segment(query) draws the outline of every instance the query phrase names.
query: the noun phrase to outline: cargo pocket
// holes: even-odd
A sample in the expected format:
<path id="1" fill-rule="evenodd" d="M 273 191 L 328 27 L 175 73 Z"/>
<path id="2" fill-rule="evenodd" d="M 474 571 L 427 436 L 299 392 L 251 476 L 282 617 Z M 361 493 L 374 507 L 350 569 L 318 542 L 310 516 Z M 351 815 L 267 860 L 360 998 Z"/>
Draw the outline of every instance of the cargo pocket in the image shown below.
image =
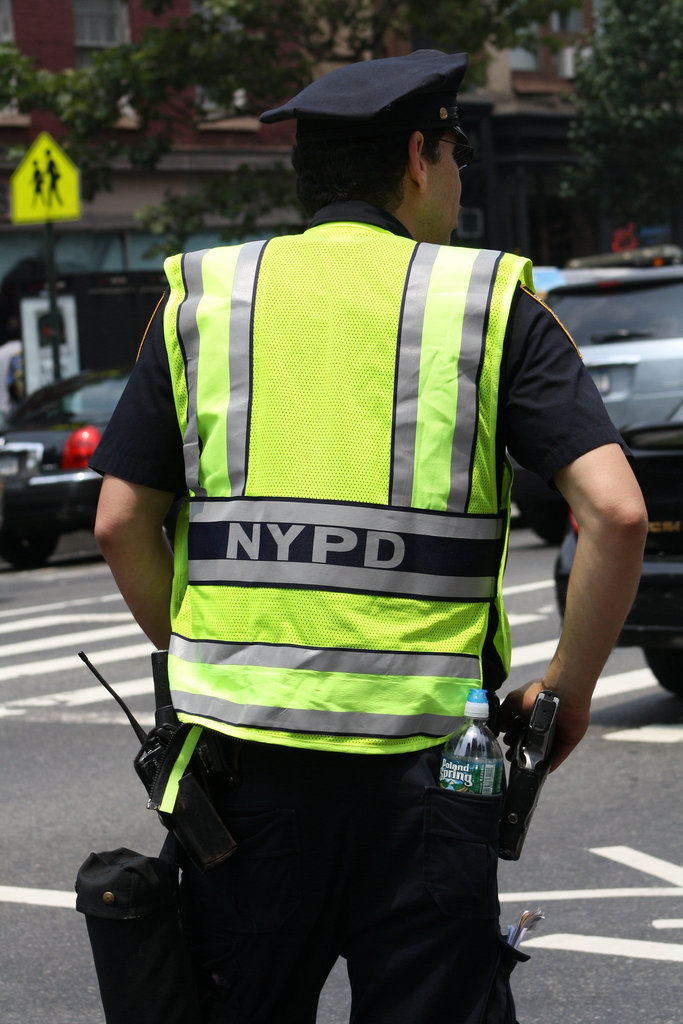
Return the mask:
<path id="1" fill-rule="evenodd" d="M 230 815 L 225 819 L 238 847 L 229 859 L 198 878 L 196 890 L 192 879 L 187 880 L 188 911 L 192 914 L 193 890 L 204 905 L 203 913 L 220 931 L 235 934 L 256 934 L 277 930 L 295 910 L 301 900 L 301 857 L 295 811 L 287 809 L 259 813 Z"/>
<path id="2" fill-rule="evenodd" d="M 522 963 L 529 960 L 529 955 L 515 949 L 506 942 L 503 936 L 500 936 L 500 946 L 498 967 L 495 974 L 483 1021 L 483 1024 L 517 1024 L 514 1002 L 510 986 L 510 975 L 517 963 Z"/>
<path id="3" fill-rule="evenodd" d="M 498 918 L 498 906 L 496 876 L 498 853 L 498 825 L 502 801 L 502 796 L 475 796 L 471 794 L 461 794 L 430 787 L 425 790 L 424 833 L 425 860 L 424 865 L 426 889 L 441 909 L 449 915 L 469 919 L 490 920 Z"/>

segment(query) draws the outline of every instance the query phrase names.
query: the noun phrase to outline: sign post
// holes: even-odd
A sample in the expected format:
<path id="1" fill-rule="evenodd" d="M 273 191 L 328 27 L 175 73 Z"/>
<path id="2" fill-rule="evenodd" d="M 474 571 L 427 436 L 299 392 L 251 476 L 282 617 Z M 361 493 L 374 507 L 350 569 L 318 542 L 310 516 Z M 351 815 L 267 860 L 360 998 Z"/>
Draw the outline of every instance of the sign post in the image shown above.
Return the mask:
<path id="1" fill-rule="evenodd" d="M 80 220 L 80 185 L 78 168 L 48 132 L 42 132 L 36 138 L 10 178 L 11 206 L 11 221 L 16 224 L 45 223 L 46 258 L 49 298 L 49 328 L 55 381 L 61 378 L 60 354 L 63 332 L 56 296 L 56 277 L 53 221 Z"/>

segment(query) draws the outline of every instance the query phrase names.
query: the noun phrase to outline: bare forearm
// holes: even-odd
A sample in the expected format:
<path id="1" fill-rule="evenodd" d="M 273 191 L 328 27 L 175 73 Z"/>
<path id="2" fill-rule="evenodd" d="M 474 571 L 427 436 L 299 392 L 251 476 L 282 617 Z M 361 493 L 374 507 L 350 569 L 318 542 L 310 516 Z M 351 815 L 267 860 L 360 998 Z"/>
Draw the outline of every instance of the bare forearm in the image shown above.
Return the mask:
<path id="1" fill-rule="evenodd" d="M 160 649 L 167 649 L 170 639 L 170 605 L 173 574 L 172 553 L 162 529 L 163 520 L 173 495 L 151 489 L 138 487 L 112 477 L 105 477 L 100 497 L 95 533 L 100 549 L 112 572 L 120 591 L 136 620 L 155 646 Z"/>
<path id="2" fill-rule="evenodd" d="M 150 545 L 142 555 L 136 550 L 135 558 L 130 558 L 130 550 L 123 545 L 114 547 L 104 547 L 103 554 L 110 567 L 118 588 L 136 620 L 147 636 L 158 649 L 167 649 L 170 638 L 170 603 L 173 572 L 171 550 L 160 534 L 158 545 Z"/>

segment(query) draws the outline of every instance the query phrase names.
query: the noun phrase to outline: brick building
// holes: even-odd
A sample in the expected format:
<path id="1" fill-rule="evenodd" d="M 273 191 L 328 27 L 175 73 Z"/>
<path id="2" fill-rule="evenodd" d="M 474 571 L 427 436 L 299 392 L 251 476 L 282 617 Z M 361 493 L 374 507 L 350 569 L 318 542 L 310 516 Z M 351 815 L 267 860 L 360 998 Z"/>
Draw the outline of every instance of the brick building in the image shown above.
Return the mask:
<path id="1" fill-rule="evenodd" d="M 560 264 L 572 256 L 595 251 L 599 244 L 596 219 L 558 197 L 559 168 L 568 158 L 566 135 L 571 115 L 572 46 L 590 18 L 591 4 L 551 28 L 565 34 L 567 46 L 553 57 L 541 39 L 535 51 L 512 50 L 492 55 L 485 84 L 462 94 L 466 125 L 480 154 L 463 181 L 463 213 L 458 234 L 463 244 L 499 247 L 528 254 L 539 264 Z M 64 288 L 78 294 L 81 337 L 91 335 L 96 308 L 103 295 L 121 296 L 116 324 L 118 334 L 136 332 L 161 284 L 159 258 L 145 255 L 153 238 L 142 231 L 134 213 L 143 206 L 157 204 L 167 190 L 189 193 L 197 180 L 249 162 L 256 167 L 288 152 L 290 126 L 262 127 L 254 117 L 240 117 L 214 122 L 198 130 L 180 130 L 173 150 L 152 173 L 121 165 L 114 169 L 113 190 L 83 204 L 81 220 L 60 224 L 56 231 L 55 261 Z M 155 20 L 137 0 L 0 0 L 0 41 L 12 41 L 42 67 L 52 70 L 82 66 L 95 49 L 140 39 L 146 25 Z M 7 146 L 28 146 L 42 129 L 60 139 L 60 125 L 43 114 L 21 115 L 11 109 L 0 112 L 0 335 L 9 282 L 31 274 L 40 279 L 44 248 L 43 228 L 12 225 L 8 197 L 9 178 L 16 164 L 5 157 Z M 212 225 L 188 242 L 192 248 L 214 243 L 219 237 L 217 225 Z M 173 14 L 188 15 L 198 0 L 174 0 Z M 123 112 L 117 129 L 123 135 L 134 130 L 134 118 Z M 103 346 L 91 347 L 84 340 L 86 362 L 96 364 Z M 117 342 L 104 339 L 107 351 Z M 268 233 L 267 220 L 260 227 Z"/>

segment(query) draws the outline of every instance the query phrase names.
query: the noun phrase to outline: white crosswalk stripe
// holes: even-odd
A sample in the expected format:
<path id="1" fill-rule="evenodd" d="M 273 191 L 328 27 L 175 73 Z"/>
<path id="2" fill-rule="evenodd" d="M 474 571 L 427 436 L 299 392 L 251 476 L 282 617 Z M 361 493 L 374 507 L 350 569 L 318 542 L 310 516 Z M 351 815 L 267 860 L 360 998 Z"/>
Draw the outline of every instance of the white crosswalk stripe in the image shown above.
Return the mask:
<path id="1" fill-rule="evenodd" d="M 126 622 L 130 627 L 130 612 L 74 612 L 70 613 L 43 616 L 22 622 L 8 622 L 0 623 L 0 635 L 31 631 L 39 628 L 43 629 L 52 628 L 56 626 L 101 622 Z M 50 637 L 51 644 L 55 645 L 57 638 Z M 2 650 L 3 655 L 8 654 L 5 646 Z M 30 645 L 36 649 L 32 641 Z"/>
<path id="2" fill-rule="evenodd" d="M 24 614 L 30 611 L 34 615 L 39 612 L 89 606 L 115 602 L 123 606 L 122 598 L 117 594 L 102 595 L 102 596 L 73 599 L 66 601 L 55 602 L 39 605 L 33 605 L 28 609 L 21 609 L 13 608 L 0 610 L 0 619 L 13 618 L 17 620 L 15 624 L 17 628 L 21 628 Z"/>
<path id="3" fill-rule="evenodd" d="M 657 725 L 650 725 L 627 730 L 621 730 L 605 735 L 607 740 L 630 742 L 638 742 L 650 744 L 659 743 L 664 744 L 683 743 L 683 726 L 672 723 L 664 723 Z"/>
<path id="4" fill-rule="evenodd" d="M 0 667 L 0 682 L 10 682 L 21 676 L 37 676 L 70 671 L 80 664 L 75 651 L 68 655 L 57 658 L 41 660 Z M 96 657 L 97 667 L 103 664 L 112 664 L 140 657 L 148 656 L 153 649 L 149 641 L 141 643 L 98 651 Z M 85 647 L 88 643 L 88 636 L 86 632 L 78 635 L 81 642 L 80 646 Z"/>
<path id="5" fill-rule="evenodd" d="M 110 699 L 109 693 L 100 685 L 77 690 L 66 691 L 37 696 L 21 698 L 8 701 L 2 706 L 6 709 L 24 709 L 61 706 L 66 707 L 75 707 L 98 703 Z M 115 687 L 117 693 L 124 698 L 152 693 L 153 688 L 150 676 L 118 683 Z"/>
<path id="6" fill-rule="evenodd" d="M 126 624 L 87 631 L 80 630 L 74 633 L 51 635 L 27 641 L 4 645 L 2 651 L 3 657 L 8 657 L 19 654 L 32 654 L 40 651 L 51 650 L 57 647 L 70 647 L 74 649 L 82 645 L 84 634 L 90 644 L 105 640 L 109 640 L 132 635 L 143 636 L 142 632 L 136 623 L 127 622 Z"/>
<path id="7" fill-rule="evenodd" d="M 613 956 L 658 961 L 683 962 L 683 944 L 665 943 L 641 940 L 623 939 L 609 936 L 566 934 L 559 933 L 529 939 L 524 942 L 523 950 L 534 949 L 547 949 Z"/>

